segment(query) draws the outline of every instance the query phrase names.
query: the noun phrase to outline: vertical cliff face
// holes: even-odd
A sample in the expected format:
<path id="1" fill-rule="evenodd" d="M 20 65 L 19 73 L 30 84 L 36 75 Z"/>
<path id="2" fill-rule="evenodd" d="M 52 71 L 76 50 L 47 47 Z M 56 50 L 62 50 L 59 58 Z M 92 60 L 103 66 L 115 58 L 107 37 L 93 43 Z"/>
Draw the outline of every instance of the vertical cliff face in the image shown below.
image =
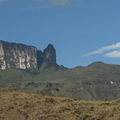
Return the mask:
<path id="1" fill-rule="evenodd" d="M 32 66 L 34 66 L 34 68 L 37 68 L 37 49 L 35 47 L 31 46 L 27 46 L 22 44 L 10 43 L 2 41 L 0 41 L 0 69 L 3 69 L 1 70 L 8 68 L 17 68 L 24 69 L 28 68 Z"/>
<path id="2" fill-rule="evenodd" d="M 37 53 L 37 62 L 38 70 L 40 68 L 44 61 L 44 59 L 43 52 L 40 50 L 38 50 Z"/>
<path id="3" fill-rule="evenodd" d="M 0 69 L 5 70 L 3 69 L 9 68 L 13 68 L 26 69 L 31 67 L 32 66 L 39 69 L 42 65 L 42 63 L 43 65 L 46 61 L 47 65 L 46 67 L 48 67 L 54 64 L 56 64 L 57 66 L 56 59 L 56 52 L 52 44 L 49 44 L 46 49 L 42 52 L 42 51 L 36 49 L 36 47 L 32 46 L 27 46 L 23 44 L 10 43 L 2 41 L 0 41 Z"/>
<path id="4" fill-rule="evenodd" d="M 0 42 L 0 69 L 6 69 L 6 63 L 4 57 L 4 53 L 3 44 L 4 43 Z"/>

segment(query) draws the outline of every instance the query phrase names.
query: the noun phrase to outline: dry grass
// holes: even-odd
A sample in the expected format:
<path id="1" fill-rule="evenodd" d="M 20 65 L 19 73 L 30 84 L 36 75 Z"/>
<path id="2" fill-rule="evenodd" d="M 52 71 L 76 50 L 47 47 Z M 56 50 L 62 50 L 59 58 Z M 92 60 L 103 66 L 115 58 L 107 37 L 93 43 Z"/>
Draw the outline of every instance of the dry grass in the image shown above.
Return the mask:
<path id="1" fill-rule="evenodd" d="M 15 92 L 16 91 L 11 92 L 1 91 L 0 94 L 0 120 L 120 120 L 120 100 L 112 101 L 113 102 L 101 101 L 95 101 L 75 100 L 67 98 L 56 97 L 50 96 L 44 96 L 40 94 L 39 95 L 23 93 Z"/>

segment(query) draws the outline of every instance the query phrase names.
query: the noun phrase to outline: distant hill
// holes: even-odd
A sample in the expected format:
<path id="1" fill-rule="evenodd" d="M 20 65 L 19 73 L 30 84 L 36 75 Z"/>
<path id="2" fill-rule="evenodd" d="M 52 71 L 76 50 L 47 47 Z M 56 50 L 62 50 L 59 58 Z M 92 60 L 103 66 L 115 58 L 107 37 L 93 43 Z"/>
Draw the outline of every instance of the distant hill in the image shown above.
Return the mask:
<path id="1" fill-rule="evenodd" d="M 23 92 L 38 93 L 41 91 L 54 93 L 56 88 L 60 90 L 56 93 L 64 97 L 77 98 L 87 99 L 96 100 L 103 100 L 105 99 L 110 100 L 114 100 L 120 98 L 120 65 L 115 65 L 107 64 L 100 62 L 95 62 L 91 64 L 86 67 L 79 66 L 72 69 L 65 68 L 62 66 L 57 67 L 56 65 L 52 65 L 48 67 L 46 67 L 48 62 L 44 62 L 43 66 L 41 66 L 41 68 L 36 70 L 36 69 L 31 68 L 23 70 L 19 69 L 12 69 L 12 68 L 0 71 L 0 78 L 1 84 L 5 84 L 7 85 L 3 87 L 12 87 L 10 83 L 22 83 L 22 86 L 14 85 L 18 90 L 19 91 Z"/>
<path id="2" fill-rule="evenodd" d="M 52 89 L 55 87 L 59 87 L 62 91 L 66 91 L 68 92 L 64 92 L 64 96 L 68 97 L 77 98 L 89 99 L 104 100 L 105 98 L 109 100 L 120 98 L 120 65 L 113 65 L 107 64 L 100 62 L 95 62 L 85 67 L 83 67 L 79 66 L 75 68 L 71 69 L 63 70 L 55 72 L 53 75 L 47 75 L 43 76 L 39 74 L 34 78 L 34 82 L 48 82 L 53 84 L 52 87 L 46 88 L 48 89 Z"/>

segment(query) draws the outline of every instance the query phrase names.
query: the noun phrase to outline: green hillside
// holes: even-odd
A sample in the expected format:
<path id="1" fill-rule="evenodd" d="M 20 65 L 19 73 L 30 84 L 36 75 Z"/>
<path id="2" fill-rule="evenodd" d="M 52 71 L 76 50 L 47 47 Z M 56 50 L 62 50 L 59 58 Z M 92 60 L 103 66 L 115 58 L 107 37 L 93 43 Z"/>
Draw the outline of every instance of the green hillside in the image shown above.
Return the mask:
<path id="1" fill-rule="evenodd" d="M 47 67 L 46 63 L 38 70 L 31 69 L 23 70 L 15 69 L 11 69 L 1 70 L 0 73 L 0 78 L 1 84 L 5 84 L 7 88 L 11 87 L 11 83 L 23 83 L 20 85 L 14 85 L 18 90 L 18 91 L 34 93 L 39 93 L 40 91 L 49 92 L 54 95 L 54 94 L 60 96 L 74 98 L 78 98 L 96 100 L 102 100 L 106 99 L 108 100 L 112 100 L 120 98 L 120 65 L 113 65 L 107 64 L 100 62 L 96 62 L 91 64 L 86 67 L 79 66 L 72 69 L 68 69 L 61 66 L 61 67 L 54 65 Z M 56 88 L 60 89 L 56 92 Z"/>

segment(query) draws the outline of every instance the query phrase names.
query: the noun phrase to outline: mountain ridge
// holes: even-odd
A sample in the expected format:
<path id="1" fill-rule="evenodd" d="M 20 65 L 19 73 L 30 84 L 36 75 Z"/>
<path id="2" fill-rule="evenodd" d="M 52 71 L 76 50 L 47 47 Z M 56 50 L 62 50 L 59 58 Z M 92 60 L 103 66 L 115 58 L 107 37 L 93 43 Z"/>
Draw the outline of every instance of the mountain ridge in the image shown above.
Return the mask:
<path id="1" fill-rule="evenodd" d="M 31 46 L 19 43 L 11 43 L 3 41 L 0 40 L 0 69 L 3 70 L 7 68 L 13 68 L 26 69 L 31 67 L 32 66 L 36 69 L 38 68 L 39 69 L 44 62 L 46 62 L 50 65 L 54 64 L 57 65 L 56 60 L 56 53 L 55 49 L 52 44 L 50 44 L 45 48 L 43 52 L 40 50 L 36 50 L 38 49 L 34 46 Z"/>
<path id="2" fill-rule="evenodd" d="M 0 85 L 4 84 L 6 89 L 12 88 L 13 83 L 15 88 L 16 87 L 18 91 L 23 92 L 39 93 L 41 91 L 53 93 L 56 93 L 55 89 L 58 88 L 60 91 L 57 93 L 60 94 L 64 97 L 77 98 L 87 99 L 94 100 L 104 100 L 105 98 L 108 100 L 114 100 L 120 98 L 120 93 L 119 95 L 120 89 L 120 65 L 107 64 L 99 61 L 91 63 L 91 64 L 85 67 L 79 66 L 76 67 L 71 69 L 66 68 L 63 66 L 59 66 L 56 62 L 56 52 L 52 44 L 49 44 L 46 49 L 45 48 L 43 52 L 40 50 L 34 49 L 35 51 L 35 56 L 33 53 L 31 56 L 31 51 L 28 55 L 26 51 L 27 51 L 29 47 L 25 47 L 25 52 L 21 51 L 23 50 L 20 46 L 18 50 L 15 43 L 14 44 L 6 43 L 11 45 L 6 48 L 8 49 L 6 53 L 10 52 L 10 56 L 8 53 L 8 57 L 6 60 L 10 61 L 11 56 L 15 56 L 18 52 L 18 59 L 20 54 L 21 56 L 21 61 L 23 56 L 25 62 L 26 57 L 25 56 L 25 55 L 30 57 L 33 55 L 35 59 L 33 60 L 37 59 L 36 63 L 38 68 L 37 69 L 33 66 L 29 67 L 25 69 L 16 68 L 16 67 L 7 68 L 4 70 L 0 70 Z M 3 48 L 2 50 L 0 46 L 0 54 L 4 56 Z M 15 54 L 13 50 L 16 48 L 18 51 Z M 21 82 L 21 86 L 16 85 Z M 12 49 L 10 46 L 13 46 Z M 0 59 L 0 60 L 4 60 L 2 59 L 4 58 Z M 19 61 L 19 59 L 15 60 Z M 31 47 L 30 50 L 32 50 Z M 23 44 L 22 47 L 24 46 Z"/>

